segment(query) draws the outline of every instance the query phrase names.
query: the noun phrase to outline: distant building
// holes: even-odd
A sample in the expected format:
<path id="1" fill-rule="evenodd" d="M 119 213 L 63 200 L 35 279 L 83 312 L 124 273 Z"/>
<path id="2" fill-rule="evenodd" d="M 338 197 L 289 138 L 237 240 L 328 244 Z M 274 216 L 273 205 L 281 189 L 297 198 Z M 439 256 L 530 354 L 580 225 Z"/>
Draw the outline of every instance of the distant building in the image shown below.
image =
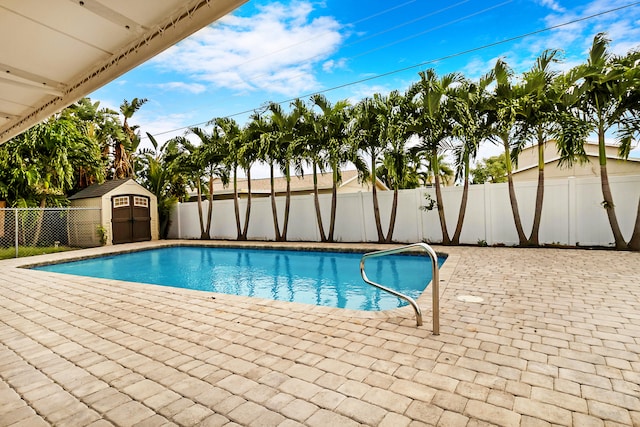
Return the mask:
<path id="1" fill-rule="evenodd" d="M 598 154 L 598 143 L 585 143 L 585 150 L 589 162 L 582 164 L 576 162 L 570 167 L 565 166 L 559 167 L 559 161 L 560 157 L 555 143 L 551 141 L 546 144 L 544 156 L 545 162 L 544 175 L 546 179 L 558 179 L 570 177 L 583 178 L 600 176 L 600 170 Z M 607 171 L 609 176 L 634 175 L 640 175 L 640 159 L 636 158 L 622 159 L 618 156 L 618 146 L 606 146 L 607 162 Z M 532 146 L 524 149 L 519 155 L 517 165 L 513 173 L 513 181 L 532 181 L 538 179 L 538 155 L 537 146 Z"/>
<path id="2" fill-rule="evenodd" d="M 342 193 L 366 192 L 371 191 L 369 182 L 359 182 L 356 170 L 346 170 L 341 172 L 342 180 L 338 185 L 337 192 Z M 309 173 L 302 176 L 292 176 L 290 182 L 292 195 L 304 195 L 313 194 L 313 175 Z M 270 197 L 270 178 L 251 179 L 251 189 L 252 197 Z M 233 183 L 231 180 L 225 188 L 219 178 L 214 179 L 214 199 L 228 199 L 233 198 Z M 318 175 L 318 190 L 319 194 L 331 194 L 332 188 L 332 173 L 323 173 Z M 277 177 L 273 179 L 276 196 L 282 196 L 286 195 L 286 181 L 285 177 Z M 237 182 L 239 197 L 246 198 L 248 193 L 247 178 L 239 178 Z M 388 191 L 389 189 L 381 180 L 376 179 L 377 191 Z M 196 195 L 194 191 L 190 191 L 190 199 L 195 200 Z"/>

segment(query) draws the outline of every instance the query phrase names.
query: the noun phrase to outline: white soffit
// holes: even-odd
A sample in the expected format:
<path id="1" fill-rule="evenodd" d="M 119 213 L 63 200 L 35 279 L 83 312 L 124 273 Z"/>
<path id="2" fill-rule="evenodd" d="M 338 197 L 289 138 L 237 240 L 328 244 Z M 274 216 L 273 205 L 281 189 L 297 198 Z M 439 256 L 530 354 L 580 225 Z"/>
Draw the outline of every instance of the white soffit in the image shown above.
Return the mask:
<path id="1" fill-rule="evenodd" d="M 0 144 L 76 101 L 232 11 L 248 0 L 0 0 L 0 96 Z"/>

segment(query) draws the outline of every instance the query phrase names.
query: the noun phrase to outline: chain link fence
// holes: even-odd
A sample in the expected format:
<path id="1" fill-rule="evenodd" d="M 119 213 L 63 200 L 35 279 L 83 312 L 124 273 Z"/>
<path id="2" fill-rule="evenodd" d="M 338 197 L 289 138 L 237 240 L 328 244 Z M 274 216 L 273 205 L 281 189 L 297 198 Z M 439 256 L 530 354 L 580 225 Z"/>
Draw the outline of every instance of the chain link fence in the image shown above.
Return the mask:
<path id="1" fill-rule="evenodd" d="M 103 243 L 104 230 L 101 225 L 101 208 L 0 208 L 0 259 L 27 256 L 99 246 Z"/>

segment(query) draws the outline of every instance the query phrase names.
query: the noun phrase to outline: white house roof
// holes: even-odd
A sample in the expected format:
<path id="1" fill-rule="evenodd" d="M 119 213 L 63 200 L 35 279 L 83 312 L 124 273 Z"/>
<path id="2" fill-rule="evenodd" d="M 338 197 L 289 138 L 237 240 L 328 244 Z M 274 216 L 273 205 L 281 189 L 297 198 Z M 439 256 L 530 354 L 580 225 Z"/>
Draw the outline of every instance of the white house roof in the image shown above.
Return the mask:
<path id="1" fill-rule="evenodd" d="M 531 163 L 524 165 L 519 163 L 517 168 L 512 173 L 516 174 L 536 168 L 538 168 L 537 157 L 537 145 L 531 145 L 522 150 L 518 158 L 528 158 Z M 549 164 L 560 160 L 561 159 L 554 142 L 550 141 L 545 148 L 545 164 Z M 596 165 L 599 154 L 598 143 L 590 142 L 587 141 L 584 146 L 587 157 L 596 159 Z M 605 154 L 607 159 L 618 160 L 622 160 L 618 153 L 618 147 L 613 145 L 605 145 Z M 629 157 L 624 161 L 632 162 L 636 162 L 640 163 L 640 158 Z"/>
<path id="2" fill-rule="evenodd" d="M 1 0 L 0 5 L 0 39 L 2 43 L 0 50 L 0 144 L 83 97 L 236 8 L 247 0 Z"/>
<path id="3" fill-rule="evenodd" d="M 292 176 L 290 183 L 292 193 L 301 192 L 308 192 L 313 191 L 312 173 L 307 173 L 302 176 Z M 271 183 L 269 178 L 251 179 L 251 190 L 252 194 L 270 194 Z M 333 175 L 331 171 L 327 173 L 318 173 L 317 177 L 319 190 L 327 190 L 332 188 L 333 182 Z M 214 195 L 233 194 L 232 181 L 226 187 L 218 177 L 214 181 Z M 358 174 L 357 170 L 341 170 L 342 181 L 338 188 L 343 187 L 358 179 Z M 286 177 L 274 177 L 274 191 L 277 193 L 282 193 L 286 191 Z M 237 183 L 239 193 L 248 193 L 247 178 L 238 178 Z M 378 190 L 390 190 L 380 179 L 376 178 L 376 182 Z M 191 190 L 190 194 L 195 195 L 195 190 Z"/>

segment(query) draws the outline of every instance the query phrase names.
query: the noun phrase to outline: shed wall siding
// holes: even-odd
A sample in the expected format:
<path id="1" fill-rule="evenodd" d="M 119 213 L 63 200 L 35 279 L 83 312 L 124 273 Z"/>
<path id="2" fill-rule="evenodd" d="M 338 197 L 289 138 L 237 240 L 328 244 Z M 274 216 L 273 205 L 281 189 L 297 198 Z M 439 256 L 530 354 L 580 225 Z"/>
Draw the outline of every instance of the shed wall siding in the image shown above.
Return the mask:
<path id="1" fill-rule="evenodd" d="M 150 214 L 151 240 L 159 240 L 159 225 L 157 209 L 157 200 L 155 195 L 134 181 L 127 181 L 115 189 L 105 194 L 102 198 L 104 208 L 103 211 L 103 223 L 109 234 L 109 240 L 108 244 L 112 244 L 113 235 L 111 222 L 112 216 L 112 209 L 111 198 L 115 196 L 124 195 L 141 195 L 149 197 L 150 201 Z"/>
<path id="2" fill-rule="evenodd" d="M 76 207 L 88 207 L 101 208 L 101 224 L 105 229 L 108 237 L 106 245 L 112 245 L 113 236 L 112 225 L 112 197 L 122 195 L 140 195 L 149 197 L 150 201 L 150 214 L 151 240 L 159 240 L 159 223 L 157 209 L 157 200 L 154 194 L 149 191 L 132 180 L 126 182 L 109 192 L 100 197 L 81 199 L 76 199 L 71 201 L 71 206 Z"/>

